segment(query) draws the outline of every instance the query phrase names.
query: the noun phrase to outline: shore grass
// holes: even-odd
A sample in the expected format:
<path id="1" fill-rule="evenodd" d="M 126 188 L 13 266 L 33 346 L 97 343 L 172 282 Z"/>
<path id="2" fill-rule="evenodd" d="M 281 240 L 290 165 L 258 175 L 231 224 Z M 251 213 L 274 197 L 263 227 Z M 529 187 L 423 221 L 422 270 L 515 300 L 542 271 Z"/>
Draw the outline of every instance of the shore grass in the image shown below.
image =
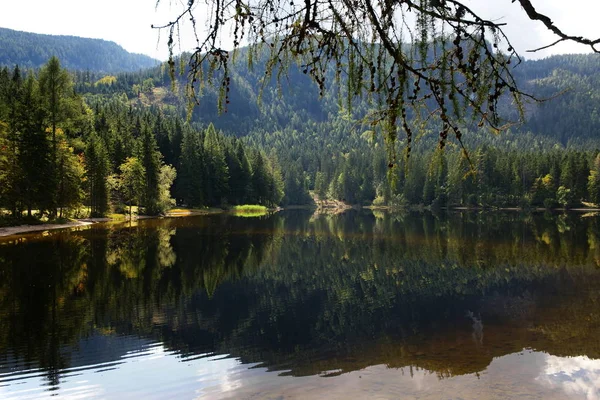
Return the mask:
<path id="1" fill-rule="evenodd" d="M 223 212 L 223 209 L 217 208 L 208 208 L 210 207 L 202 208 L 186 208 L 178 207 L 169 210 L 166 214 L 166 216 L 171 217 L 177 217 L 199 215 L 214 214 Z"/>
<path id="2" fill-rule="evenodd" d="M 106 217 L 107 218 L 111 221 L 124 221 L 128 219 L 129 215 L 130 214 L 111 213 L 109 214 L 107 214 Z"/>
<path id="3" fill-rule="evenodd" d="M 232 207 L 232 212 L 234 215 L 246 217 L 256 217 L 265 215 L 268 213 L 268 209 L 266 206 L 258 205 L 240 205 Z"/>
<path id="4" fill-rule="evenodd" d="M 233 207 L 233 210 L 237 212 L 265 212 L 269 209 L 265 206 L 259 205 L 238 205 Z"/>

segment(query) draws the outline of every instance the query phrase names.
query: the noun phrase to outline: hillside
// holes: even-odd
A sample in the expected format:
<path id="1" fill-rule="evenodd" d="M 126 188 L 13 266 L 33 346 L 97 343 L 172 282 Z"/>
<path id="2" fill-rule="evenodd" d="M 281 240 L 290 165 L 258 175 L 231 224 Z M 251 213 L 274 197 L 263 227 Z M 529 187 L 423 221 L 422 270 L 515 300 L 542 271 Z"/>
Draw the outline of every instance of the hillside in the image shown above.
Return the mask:
<path id="1" fill-rule="evenodd" d="M 390 202 L 392 192 L 396 192 L 412 203 L 430 204 L 438 197 L 443 204 L 446 194 L 454 204 L 530 204 L 541 205 L 545 197 L 554 196 L 560 184 L 572 189 L 568 205 L 588 197 L 586 184 L 595 149 L 600 147 L 597 135 L 600 129 L 600 58 L 594 55 L 572 55 L 525 62 L 514 71 L 522 89 L 548 101 L 526 104 L 527 121 L 497 135 L 467 124 L 463 140 L 472 157 L 470 161 L 490 179 L 474 181 L 467 175 L 470 163 L 464 162 L 456 142 L 450 139 L 445 154 L 436 154 L 439 128 L 433 123 L 423 127 L 412 142 L 413 157 L 407 162 L 403 156 L 405 141 L 400 132 L 395 161 L 391 162 L 380 135 L 373 135 L 373 127 L 356 122 L 371 108 L 367 101 L 357 101 L 351 110 L 346 110 L 337 93 L 346 89 L 330 85 L 321 98 L 318 89 L 298 68 L 292 67 L 278 85 L 275 81 L 263 85 L 264 65 L 256 60 L 251 70 L 241 56 L 232 68 L 229 101 L 226 112 L 218 114 L 217 91 L 208 86 L 190 118 L 193 126 L 204 127 L 211 123 L 226 134 L 242 138 L 248 145 L 260 147 L 277 158 L 284 172 L 286 201 L 292 205 L 308 201 L 307 190 L 314 190 L 319 197 L 353 203 L 369 203 L 378 197 Z M 121 74 L 107 80 L 101 75 L 78 74 L 76 87 L 90 105 L 104 104 L 116 96 L 138 109 L 150 109 L 165 115 L 187 116 L 187 101 L 184 95 L 186 75 L 178 76 L 174 93 L 167 66 L 159 66 L 134 74 Z M 400 167 L 393 170 L 397 184 L 395 191 L 389 184 L 389 165 Z M 158 142 L 164 155 L 171 145 Z M 535 195 L 545 184 L 547 193 Z M 539 178 L 551 175 L 544 185 Z M 574 170 L 581 179 L 571 179 Z"/>
<path id="2" fill-rule="evenodd" d="M 48 61 L 51 56 L 57 56 L 65 69 L 110 73 L 129 72 L 152 67 L 157 65 L 158 61 L 147 56 L 139 54 L 131 54 L 115 43 L 99 39 L 93 39 L 70 36 L 60 36 L 30 33 L 17 31 L 4 28 L 0 28 L 0 65 L 11 66 L 18 65 L 23 68 L 38 68 Z"/>
<path id="3" fill-rule="evenodd" d="M 315 125 L 319 125 L 329 132 L 340 120 L 359 119 L 372 107 L 365 101 L 356 102 L 351 113 L 340 107 L 339 88 L 330 80 L 328 89 L 321 98 L 317 86 L 296 67 L 291 67 L 286 78 L 282 79 L 279 85 L 273 81 L 263 86 L 264 66 L 255 60 L 253 69 L 248 68 L 242 56 L 231 70 L 232 81 L 229 96 L 230 103 L 226 113 L 218 113 L 216 91 L 210 88 L 205 89 L 199 106 L 194 107 L 192 120 L 204 124 L 211 122 L 219 129 L 239 137 L 258 132 L 273 132 L 283 130 L 296 130 L 301 135 L 313 130 Z M 523 90 L 547 101 L 527 104 L 527 120 L 525 124 L 513 126 L 510 131 L 514 134 L 530 133 L 544 141 L 550 141 L 565 147 L 573 146 L 588 147 L 588 142 L 597 140 L 596 134 L 600 129 L 600 57 L 593 55 L 563 55 L 540 60 L 527 61 L 515 68 L 514 73 Z M 182 89 L 186 82 L 186 75 L 178 76 L 179 93 L 171 92 L 171 79 L 165 66 L 157 67 L 134 74 L 122 74 L 109 85 L 96 85 L 102 75 L 80 77 L 78 91 L 90 95 L 124 93 L 143 104 L 161 107 L 176 108 L 182 116 L 187 112 L 186 100 Z M 496 140 L 495 136 L 480 132 L 476 136 L 488 136 L 491 145 Z"/>
<path id="4" fill-rule="evenodd" d="M 391 205 L 397 208 L 407 204 L 494 207 L 573 207 L 588 203 L 600 204 L 600 160 L 595 149 L 600 148 L 597 133 L 600 129 L 599 76 L 600 58 L 589 56 L 563 56 L 523 63 L 514 71 L 522 89 L 548 101 L 526 104 L 528 122 L 496 135 L 467 120 L 462 131 L 467 153 L 450 137 L 444 151 L 438 151 L 439 129 L 436 121 L 420 125 L 411 145 L 411 158 L 406 157 L 406 139 L 400 131 L 394 148 L 390 148 L 372 125 L 358 122 L 374 106 L 360 98 L 350 110 L 345 107 L 344 84 L 336 87 L 334 81 L 320 97 L 316 86 L 295 66 L 280 81 L 263 84 L 264 62 L 257 58 L 252 69 L 240 58 L 232 65 L 226 112 L 218 113 L 217 88 L 206 86 L 199 104 L 187 121 L 188 102 L 185 93 L 186 74 L 178 75 L 173 83 L 165 64 L 136 72 L 112 74 L 78 71 L 71 73 L 84 116 L 75 121 L 65 121 L 64 130 L 74 150 L 84 151 L 99 138 L 110 170 L 118 174 L 128 158 L 155 148 L 159 153 L 155 159 L 174 167 L 177 175 L 172 193 L 180 204 L 203 206 L 237 203 L 247 198 L 259 203 L 290 205 L 312 203 L 311 194 L 321 199 L 353 204 Z M 18 71 L 0 70 L 0 79 L 8 89 L 18 83 Z M 0 120 L 7 121 L 10 133 L 13 89 L 6 91 L 5 114 Z M 34 90 L 35 84 L 29 83 L 23 87 Z M 268 189 L 263 196 L 258 188 Z M 23 118 L 31 114 L 27 108 Z M 226 135 L 216 135 L 219 129 Z"/>

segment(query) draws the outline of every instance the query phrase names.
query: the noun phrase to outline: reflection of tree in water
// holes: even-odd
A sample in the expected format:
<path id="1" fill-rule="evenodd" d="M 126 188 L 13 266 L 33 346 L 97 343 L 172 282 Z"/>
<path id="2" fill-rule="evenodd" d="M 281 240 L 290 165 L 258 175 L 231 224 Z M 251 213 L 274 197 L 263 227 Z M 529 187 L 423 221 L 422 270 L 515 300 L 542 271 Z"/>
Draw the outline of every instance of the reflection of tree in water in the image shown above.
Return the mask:
<path id="1" fill-rule="evenodd" d="M 87 332 L 86 325 L 89 319 L 85 311 L 85 303 L 81 302 L 88 276 L 88 267 L 86 263 L 89 247 L 85 240 L 75 234 L 61 233 L 41 240 L 28 242 L 23 241 L 14 245 L 0 246 L 3 262 L 0 267 L 0 352 L 13 362 L 28 368 L 36 365 L 47 371 L 46 376 L 52 386 L 58 384 L 59 370 L 68 366 L 69 355 L 61 351 L 61 347 L 76 344 L 79 338 Z M 74 314 L 80 318 L 71 318 Z"/>
<path id="2" fill-rule="evenodd" d="M 274 369 L 286 369 L 296 376 L 334 370 L 343 372 L 381 363 L 394 367 L 419 366 L 446 376 L 483 370 L 494 357 L 534 346 L 554 354 L 600 356 L 598 345 L 591 336 L 600 320 L 598 312 L 599 272 L 595 267 L 598 253 L 598 225 L 595 219 L 576 220 L 571 216 L 548 219 L 531 216 L 523 220 L 518 214 L 378 215 L 350 212 L 336 216 L 291 213 L 254 219 L 219 216 L 194 219 L 140 221 L 136 227 L 104 228 L 0 247 L 0 259 L 13 261 L 0 267 L 0 313 L 0 323 L 11 328 L 0 330 L 0 352 L 14 351 L 17 357 L 56 371 L 69 365 L 64 345 L 75 346 L 79 338 L 99 332 L 142 335 L 155 338 L 184 353 L 225 352 L 248 362 L 261 362 Z M 485 336 L 473 342 L 473 321 L 464 315 L 468 311 L 485 323 Z"/>
<path id="3" fill-rule="evenodd" d="M 400 220 L 366 217 L 351 213 L 343 217 L 321 216 L 310 222 L 300 221 L 295 232 L 293 224 L 286 221 L 286 232 L 276 264 L 267 262 L 236 285 L 227 284 L 215 293 L 210 304 L 199 298 L 190 302 L 185 336 L 189 338 L 209 336 L 217 351 L 232 353 L 249 362 L 262 362 L 276 369 L 291 369 L 293 374 L 314 374 L 325 370 L 362 368 L 377 362 L 398 366 L 419 365 L 451 374 L 481 371 L 496 356 L 520 350 L 539 340 L 548 349 L 559 352 L 562 345 L 532 328 L 548 320 L 554 302 L 565 304 L 565 311 L 577 297 L 585 304 L 591 289 L 580 290 L 574 298 L 570 293 L 579 281 L 597 285 L 598 275 L 590 265 L 590 252 L 580 239 L 586 236 L 585 226 L 574 225 L 549 245 L 537 238 L 540 227 L 554 234 L 561 228 L 553 221 L 540 222 L 533 217 L 523 226 L 518 216 L 461 218 L 454 216 L 449 220 L 428 217 Z M 464 350 L 473 347 L 473 323 L 463 317 L 470 307 L 477 307 L 477 315 L 490 316 L 490 325 L 486 324 L 486 339 L 466 358 Z M 580 351 L 598 352 L 583 329 L 578 344 Z M 559 317 L 578 325 L 568 312 L 562 311 Z M 510 308 L 497 313 L 493 303 Z M 209 349 L 188 341 L 197 351 Z M 565 254 L 565 241 L 571 244 Z"/>

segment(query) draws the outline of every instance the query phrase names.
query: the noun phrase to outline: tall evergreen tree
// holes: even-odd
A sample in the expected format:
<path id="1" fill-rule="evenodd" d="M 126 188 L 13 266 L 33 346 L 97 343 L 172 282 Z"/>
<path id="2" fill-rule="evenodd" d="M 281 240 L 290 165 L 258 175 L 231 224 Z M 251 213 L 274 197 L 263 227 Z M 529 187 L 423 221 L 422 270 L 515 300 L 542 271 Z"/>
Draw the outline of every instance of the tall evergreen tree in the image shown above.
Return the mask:
<path id="1" fill-rule="evenodd" d="M 51 144 L 46 135 L 44 122 L 46 113 L 40 103 L 40 98 L 36 79 L 31 73 L 24 82 L 22 103 L 19 114 L 19 124 L 20 128 L 18 160 L 20 175 L 17 184 L 20 188 L 19 193 L 29 216 L 31 216 L 33 207 L 44 211 L 53 205 L 47 194 L 52 191 L 52 180 L 48 179 L 48 171 L 52 171 L 53 163 L 51 151 Z"/>
<path id="2" fill-rule="evenodd" d="M 202 163 L 203 153 L 199 133 L 189 129 L 185 129 L 183 135 L 181 146 L 180 166 L 178 175 L 176 192 L 179 199 L 188 206 L 197 206 L 205 204 L 204 191 L 203 192 L 204 180 L 204 169 Z"/>
<path id="3" fill-rule="evenodd" d="M 19 67 L 15 65 L 9 85 L 9 89 L 4 93 L 5 95 L 7 131 L 7 147 L 6 149 L 10 163 L 7 173 L 9 186 L 6 191 L 6 201 L 9 208 L 11 209 L 13 216 L 17 217 L 19 210 L 19 204 L 21 196 L 19 182 L 22 177 L 22 173 L 18 162 L 19 144 L 19 139 L 21 127 L 21 118 L 23 107 L 23 81 Z"/>
<path id="4" fill-rule="evenodd" d="M 600 154 L 598 154 L 594 160 L 590 172 L 588 179 L 588 184 L 589 200 L 596 205 L 600 205 Z"/>
<path id="5" fill-rule="evenodd" d="M 108 210 L 109 206 L 108 202 L 109 197 L 107 181 L 110 171 L 110 165 L 107 151 L 102 140 L 94 134 L 89 138 L 85 153 L 86 159 L 86 174 L 89 193 L 89 200 L 91 211 L 91 216 L 104 216 Z"/>
<path id="6" fill-rule="evenodd" d="M 64 164 L 60 164 L 58 149 L 58 131 L 64 124 L 73 110 L 73 91 L 72 82 L 66 70 L 62 69 L 59 61 L 57 57 L 53 56 L 41 70 L 39 76 L 39 83 L 41 100 L 47 116 L 47 126 L 49 126 L 51 135 L 53 168 L 47 171 L 47 178 L 50 183 L 52 188 L 48 191 L 47 195 L 53 204 L 50 211 L 51 215 L 55 215 L 59 201 L 59 197 L 64 197 L 64 191 L 65 185 L 62 180 L 66 171 Z M 65 158 L 61 159 L 64 163 Z"/>
<path id="7" fill-rule="evenodd" d="M 61 68 L 60 63 L 57 57 L 53 56 L 44 67 L 40 71 L 39 79 L 40 91 L 47 113 L 52 136 L 53 151 L 56 153 L 57 141 L 56 135 L 59 125 L 67 118 L 70 106 L 69 102 L 72 97 L 72 83 L 67 71 Z"/>
<path id="8" fill-rule="evenodd" d="M 211 123 L 205 131 L 204 141 L 203 145 L 207 170 L 205 183 L 207 204 L 212 205 L 217 205 L 222 204 L 229 194 L 229 172 L 225 157 L 225 152 L 216 130 Z"/>
<path id="9" fill-rule="evenodd" d="M 159 190 L 159 175 L 162 162 L 160 153 L 157 149 L 156 139 L 148 127 L 144 126 L 142 133 L 138 158 L 141 162 L 145 171 L 145 185 L 143 193 L 142 201 L 145 208 L 145 212 L 150 215 L 154 215 L 161 212 L 158 206 Z"/>

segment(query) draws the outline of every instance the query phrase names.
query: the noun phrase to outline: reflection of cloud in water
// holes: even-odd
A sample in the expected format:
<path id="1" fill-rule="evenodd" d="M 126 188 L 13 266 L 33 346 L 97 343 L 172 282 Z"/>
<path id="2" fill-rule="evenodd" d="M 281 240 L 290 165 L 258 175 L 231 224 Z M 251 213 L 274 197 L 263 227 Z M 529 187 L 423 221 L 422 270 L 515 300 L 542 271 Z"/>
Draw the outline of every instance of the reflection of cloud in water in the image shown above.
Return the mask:
<path id="1" fill-rule="evenodd" d="M 587 400 L 600 400 L 600 360 L 594 360 L 584 356 L 565 358 L 548 355 L 546 361 L 546 366 L 542 375 L 538 379 L 545 384 L 549 384 L 555 387 L 561 388 L 567 395 L 571 396 L 575 395 L 580 396 L 584 395 Z"/>
<path id="2" fill-rule="evenodd" d="M 196 394 L 201 395 L 214 395 L 218 393 L 231 393 L 241 388 L 243 379 L 242 373 L 246 370 L 247 366 L 240 366 L 239 360 L 220 355 L 206 358 L 198 365 L 197 374 L 200 377 L 196 380 L 202 385 L 202 389 L 196 390 Z"/>

